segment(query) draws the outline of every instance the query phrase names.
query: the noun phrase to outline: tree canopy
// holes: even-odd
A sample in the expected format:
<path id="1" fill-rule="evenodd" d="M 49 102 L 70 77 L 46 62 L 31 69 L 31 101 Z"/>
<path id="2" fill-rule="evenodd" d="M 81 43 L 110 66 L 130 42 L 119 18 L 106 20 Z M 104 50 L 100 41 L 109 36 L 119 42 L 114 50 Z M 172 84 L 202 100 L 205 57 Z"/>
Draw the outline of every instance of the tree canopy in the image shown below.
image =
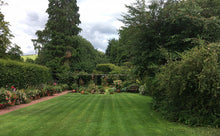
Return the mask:
<path id="1" fill-rule="evenodd" d="M 38 50 L 38 56 L 37 63 L 40 64 L 48 66 L 52 70 L 53 74 L 53 76 L 56 80 L 57 77 L 56 74 L 62 71 L 62 66 L 65 65 L 70 66 L 70 61 L 74 59 L 77 59 L 77 52 L 78 44 L 75 40 L 74 36 L 78 35 L 81 29 L 77 26 L 80 24 L 78 9 L 77 2 L 76 0 L 49 0 L 49 6 L 47 10 L 47 12 L 49 16 L 45 29 L 42 31 L 37 31 L 36 34 L 38 38 L 33 40 L 35 48 L 36 49 Z"/>
<path id="2" fill-rule="evenodd" d="M 13 36 L 11 33 L 10 29 L 9 28 L 9 22 L 7 22 L 4 20 L 4 16 L 2 12 L 1 11 L 0 9 L 0 58 L 5 58 L 6 56 L 6 51 L 10 48 L 11 42 L 12 41 L 10 41 Z M 0 6 L 2 6 L 3 2 L 1 0 L 0 2 Z"/>
<path id="3" fill-rule="evenodd" d="M 9 27 L 10 26 L 9 22 L 5 21 L 4 19 L 4 15 L 1 11 L 1 8 L 0 10 L 0 58 L 4 58 L 5 59 L 9 58 L 15 60 L 21 60 L 21 57 L 19 57 L 23 54 L 19 46 L 15 44 L 13 47 L 11 44 L 11 40 L 14 36 L 12 35 L 10 30 Z M 0 6 L 1 6 L 5 4 L 4 2 L 0 0 Z"/>
<path id="4" fill-rule="evenodd" d="M 118 43 L 114 43 L 114 47 L 111 42 L 106 52 L 110 59 L 116 64 L 118 63 L 116 58 L 122 58 L 119 56 L 123 53 L 118 53 L 118 49 L 123 50 L 130 59 L 135 67 L 136 73 L 139 77 L 150 76 L 154 76 L 158 66 L 166 63 L 167 57 L 178 58 L 178 52 L 182 52 L 192 48 L 199 44 L 206 44 L 220 41 L 220 26 L 219 9 L 220 2 L 217 0 L 186 0 L 182 1 L 174 0 L 169 0 L 151 1 L 148 5 L 145 0 L 137 0 L 136 2 L 130 5 L 126 5 L 128 12 L 122 15 L 123 19 L 120 20 L 125 24 L 119 31 L 120 36 Z M 112 50 L 116 45 L 121 45 L 116 50 Z"/>

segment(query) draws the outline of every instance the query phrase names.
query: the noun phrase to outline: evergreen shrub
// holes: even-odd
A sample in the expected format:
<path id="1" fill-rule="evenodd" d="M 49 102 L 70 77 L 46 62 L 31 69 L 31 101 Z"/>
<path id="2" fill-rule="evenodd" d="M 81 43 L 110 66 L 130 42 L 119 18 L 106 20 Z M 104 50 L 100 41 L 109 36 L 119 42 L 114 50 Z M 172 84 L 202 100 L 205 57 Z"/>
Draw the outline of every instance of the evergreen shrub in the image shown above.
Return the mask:
<path id="1" fill-rule="evenodd" d="M 160 72 L 156 75 L 157 83 L 154 84 L 158 87 L 153 93 L 154 103 L 154 107 L 159 111 L 167 118 L 173 121 L 179 121 L 189 125 L 202 126 L 210 126 L 219 127 L 220 123 L 220 92 L 219 88 L 220 86 L 219 55 L 220 51 L 219 46 L 210 45 L 208 46 L 204 46 L 196 47 L 192 49 L 181 54 L 181 61 L 169 61 L 168 64 L 162 67 Z"/>

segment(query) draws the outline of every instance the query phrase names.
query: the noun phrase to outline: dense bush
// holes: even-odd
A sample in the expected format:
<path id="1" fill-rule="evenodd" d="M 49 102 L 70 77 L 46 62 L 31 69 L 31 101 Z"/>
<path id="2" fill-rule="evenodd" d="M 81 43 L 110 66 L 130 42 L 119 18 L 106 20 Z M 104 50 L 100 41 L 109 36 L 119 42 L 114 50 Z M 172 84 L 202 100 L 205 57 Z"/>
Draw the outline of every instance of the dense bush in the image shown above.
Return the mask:
<path id="1" fill-rule="evenodd" d="M 109 73 L 116 74 L 121 74 L 122 73 L 122 69 L 119 67 L 113 64 L 109 63 L 105 64 L 99 64 L 96 66 L 96 70 L 99 71 L 104 74 L 111 74 Z"/>
<path id="2" fill-rule="evenodd" d="M 191 125 L 209 125 L 217 127 L 220 125 L 220 90 L 218 89 L 220 86 L 220 76 L 218 59 L 219 55 L 219 46 L 212 46 L 210 45 L 206 47 L 196 47 L 191 50 L 181 54 L 181 61 L 170 61 L 167 65 L 162 67 L 160 73 L 156 74 L 157 84 L 157 88 L 153 94 L 154 102 L 154 107 L 162 113 L 167 118 L 173 121 L 179 121 Z"/>
<path id="3" fill-rule="evenodd" d="M 25 88 L 30 85 L 32 86 L 41 84 L 51 80 L 51 74 L 50 70 L 46 67 L 38 65 L 26 63 L 16 62 L 17 61 L 6 60 L 0 59 L 0 87 L 5 87 L 6 85 L 10 86 L 12 85 L 16 87 L 17 88 Z"/>

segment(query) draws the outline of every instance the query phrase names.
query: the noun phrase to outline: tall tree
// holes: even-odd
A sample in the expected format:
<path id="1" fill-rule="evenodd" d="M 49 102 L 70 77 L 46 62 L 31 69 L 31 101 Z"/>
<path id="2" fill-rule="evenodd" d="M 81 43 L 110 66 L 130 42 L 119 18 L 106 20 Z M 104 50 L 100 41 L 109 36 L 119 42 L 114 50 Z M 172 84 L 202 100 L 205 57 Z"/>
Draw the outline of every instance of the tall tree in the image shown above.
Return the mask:
<path id="1" fill-rule="evenodd" d="M 125 6 L 128 8 L 128 13 L 124 15 L 122 21 L 125 25 L 120 31 L 120 37 L 119 41 L 123 44 L 125 45 L 126 49 L 129 49 L 129 54 L 134 57 L 132 57 L 132 61 L 135 67 L 136 74 L 140 76 L 140 77 L 144 77 L 146 75 L 153 75 L 154 73 L 153 69 L 152 69 L 154 65 L 156 65 L 159 63 L 158 36 L 156 36 L 158 33 L 158 29 L 157 18 L 156 16 L 158 12 L 159 7 L 158 3 L 154 2 L 148 7 L 146 4 L 145 0 L 137 0 L 136 2 L 129 6 Z"/>
<path id="2" fill-rule="evenodd" d="M 110 62 L 111 63 L 116 64 L 114 65 L 119 65 L 119 66 L 123 65 L 123 63 L 130 61 L 131 56 L 130 55 L 128 51 L 120 41 L 115 39 L 110 39 L 112 40 L 109 40 L 107 49 L 106 50 L 106 55 Z"/>
<path id="3" fill-rule="evenodd" d="M 51 68 L 55 79 L 57 78 L 56 75 L 57 73 L 61 72 L 61 66 L 65 64 L 69 67 L 69 64 L 70 60 L 77 56 L 76 51 L 77 46 L 77 42 L 74 41 L 74 36 L 79 34 L 80 30 L 81 30 L 78 26 L 80 23 L 78 10 L 77 1 L 75 0 L 49 0 L 49 6 L 47 10 L 47 12 L 49 15 L 48 21 L 47 21 L 45 29 L 42 31 L 37 31 L 36 34 L 38 37 L 38 39 L 34 39 L 33 42 L 35 47 L 38 51 L 39 58 L 38 58 L 37 62 L 41 64 L 45 65 Z"/>
<path id="4" fill-rule="evenodd" d="M 21 56 L 23 53 L 21 50 L 21 49 L 18 45 L 14 44 L 15 45 L 11 47 L 7 53 L 9 58 L 13 60 L 21 61 L 22 60 Z"/>
<path id="5" fill-rule="evenodd" d="M 0 10 L 0 58 L 5 58 L 7 55 L 7 50 L 10 48 L 11 42 L 10 40 L 13 36 L 10 31 L 9 27 L 9 23 L 4 20 L 4 16 L 2 12 L 1 11 L 1 7 Z M 0 6 L 2 6 L 4 4 L 2 0 L 0 0 Z"/>
<path id="6" fill-rule="evenodd" d="M 132 61 L 135 66 L 136 70 L 136 74 L 142 77 L 146 75 L 150 76 L 154 76 L 155 71 L 159 65 L 166 63 L 165 55 L 168 53 L 175 57 L 177 56 L 176 52 L 182 52 L 191 48 L 201 43 L 205 43 L 220 42 L 220 25 L 219 8 L 220 4 L 219 0 L 186 0 L 182 1 L 176 0 L 152 0 L 150 4 L 146 6 L 145 0 L 138 0 L 130 6 L 126 6 L 128 9 L 128 13 L 124 15 L 122 21 L 125 25 L 120 31 L 120 36 L 119 40 L 121 44 L 125 45 L 125 50 L 129 49 L 133 57 Z"/>

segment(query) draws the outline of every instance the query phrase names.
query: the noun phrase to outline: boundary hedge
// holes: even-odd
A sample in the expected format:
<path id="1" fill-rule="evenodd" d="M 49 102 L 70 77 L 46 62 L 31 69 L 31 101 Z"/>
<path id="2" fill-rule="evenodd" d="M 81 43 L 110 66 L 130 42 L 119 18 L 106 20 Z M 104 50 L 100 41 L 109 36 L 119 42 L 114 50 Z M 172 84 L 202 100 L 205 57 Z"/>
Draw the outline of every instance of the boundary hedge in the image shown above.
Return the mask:
<path id="1" fill-rule="evenodd" d="M 16 87 L 17 88 L 25 88 L 29 86 L 30 85 L 32 86 L 42 84 L 40 83 L 45 83 L 52 80 L 51 72 L 50 69 L 44 66 L 37 65 L 35 64 L 23 63 L 15 61 L 9 60 L 0 59 L 0 87 L 5 87 L 6 85 L 10 86 L 12 85 Z"/>
<path id="2" fill-rule="evenodd" d="M 207 46 L 202 46 L 196 47 L 192 49 L 181 54 L 181 61 L 169 61 L 167 65 L 161 67 L 160 72 L 156 76 L 157 84 L 155 84 L 156 88 L 153 92 L 154 104 L 154 108 L 161 112 L 165 117 L 173 121 L 179 121 L 184 123 L 188 125 L 201 126 L 207 126 L 220 127 L 220 88 L 219 90 L 220 82 L 220 64 L 219 66 L 220 49 L 219 45 L 209 45 Z"/>

